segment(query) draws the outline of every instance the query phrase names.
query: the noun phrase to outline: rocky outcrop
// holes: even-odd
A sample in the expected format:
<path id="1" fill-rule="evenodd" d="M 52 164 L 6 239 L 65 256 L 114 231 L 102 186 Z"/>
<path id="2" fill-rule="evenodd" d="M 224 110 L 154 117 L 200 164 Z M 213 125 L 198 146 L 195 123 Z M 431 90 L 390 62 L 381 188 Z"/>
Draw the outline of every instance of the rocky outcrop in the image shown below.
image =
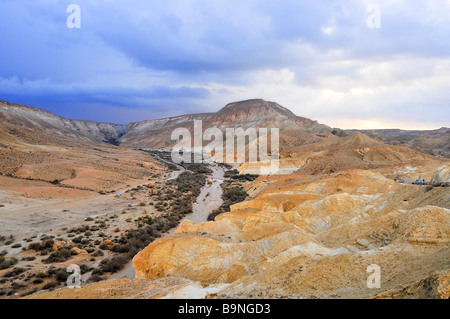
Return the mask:
<path id="1" fill-rule="evenodd" d="M 232 211 L 218 216 L 215 221 L 199 224 L 184 222 L 173 236 L 165 237 L 154 242 L 138 254 L 133 260 L 137 278 L 159 278 L 171 275 L 179 276 L 199 282 L 203 285 L 226 283 L 232 284 L 217 294 L 218 297 L 374 297 L 380 293 L 427 278 L 438 272 L 450 269 L 448 246 L 450 242 L 450 211 L 447 207 L 423 206 L 422 200 L 425 196 L 438 199 L 446 189 L 441 189 L 432 194 L 425 194 L 423 187 L 398 184 L 377 173 L 360 170 L 354 170 L 317 179 L 311 182 L 303 183 L 291 181 L 283 187 L 268 188 L 253 199 L 232 206 Z M 372 264 L 378 264 L 382 270 L 382 289 L 372 290 L 366 287 L 367 267 Z M 439 289 L 446 290 L 445 281 L 441 281 Z"/>
<path id="2" fill-rule="evenodd" d="M 450 299 L 450 271 L 443 271 L 431 275 L 425 278 L 409 284 L 405 287 L 400 288 L 389 291 L 376 296 L 377 299 L 407 299 L 411 298 L 418 299 Z"/>

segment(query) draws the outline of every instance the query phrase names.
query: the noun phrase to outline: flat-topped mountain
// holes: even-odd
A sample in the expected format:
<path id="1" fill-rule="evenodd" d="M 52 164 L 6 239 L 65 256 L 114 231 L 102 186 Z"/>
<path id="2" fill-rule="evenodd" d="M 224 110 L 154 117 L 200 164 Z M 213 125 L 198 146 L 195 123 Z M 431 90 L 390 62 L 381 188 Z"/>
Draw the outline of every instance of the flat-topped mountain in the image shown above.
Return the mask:
<path id="1" fill-rule="evenodd" d="M 134 147 L 164 148 L 172 146 L 174 142 L 170 140 L 171 132 L 176 128 L 181 127 L 192 129 L 193 125 L 193 120 L 202 120 L 203 128 L 217 127 L 221 129 L 241 127 L 245 129 L 250 127 L 261 128 L 279 128 L 281 132 L 292 130 L 299 132 L 310 133 L 315 133 L 332 132 L 331 128 L 309 119 L 297 116 L 287 109 L 274 102 L 268 102 L 261 99 L 249 100 L 231 103 L 227 105 L 216 113 L 210 113 L 187 115 L 158 120 L 153 120 L 130 124 L 126 133 L 120 140 L 124 145 Z"/>

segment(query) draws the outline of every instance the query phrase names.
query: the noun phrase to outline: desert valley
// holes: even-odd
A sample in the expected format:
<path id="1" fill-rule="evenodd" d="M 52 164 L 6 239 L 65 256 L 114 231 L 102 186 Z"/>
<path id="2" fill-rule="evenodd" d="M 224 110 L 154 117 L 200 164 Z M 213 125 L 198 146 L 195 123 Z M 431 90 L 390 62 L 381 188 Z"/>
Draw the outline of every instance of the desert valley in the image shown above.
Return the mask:
<path id="1" fill-rule="evenodd" d="M 231 103 L 214 113 L 193 114 L 121 125 L 72 120 L 36 108 L 0 101 L 0 298 L 94 298 L 287 298 L 291 299 L 334 298 L 450 298 L 450 128 L 422 131 L 382 130 L 344 130 L 298 116 L 278 103 L 255 99 Z M 204 128 L 279 128 L 280 169 L 277 174 L 261 174 L 261 163 L 173 163 L 169 154 L 176 141 L 171 140 L 171 133 L 177 128 L 193 129 L 194 120 L 201 120 Z M 69 265 L 78 265 L 81 270 L 81 289 L 69 289 L 66 285 Z M 370 288 L 367 284 L 369 265 L 378 265 L 381 273 L 380 287 Z"/>

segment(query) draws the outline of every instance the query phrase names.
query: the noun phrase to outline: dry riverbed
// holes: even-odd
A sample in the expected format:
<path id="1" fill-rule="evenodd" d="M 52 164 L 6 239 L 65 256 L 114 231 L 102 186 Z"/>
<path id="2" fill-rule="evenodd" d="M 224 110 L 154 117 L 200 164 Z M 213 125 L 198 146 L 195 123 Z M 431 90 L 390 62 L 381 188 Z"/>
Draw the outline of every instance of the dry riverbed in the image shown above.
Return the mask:
<path id="1" fill-rule="evenodd" d="M 197 222 L 205 222 L 209 213 L 221 205 L 221 184 L 223 180 L 224 168 L 218 165 L 212 165 L 210 177 L 202 174 L 177 171 L 168 172 L 156 180 L 150 180 L 108 195 L 78 198 L 67 200 L 55 199 L 43 201 L 35 200 L 28 202 L 25 210 L 20 205 L 14 206 L 14 200 L 10 200 L 8 207 L 1 207 L 0 214 L 2 229 L 0 240 L 1 264 L 6 269 L 0 270 L 0 298 L 13 298 L 22 297 L 40 290 L 51 290 L 64 285 L 68 276 L 67 267 L 72 264 L 80 265 L 83 282 L 93 282 L 112 278 L 131 277 L 135 274 L 130 259 L 141 249 L 157 238 L 173 231 L 185 217 Z"/>

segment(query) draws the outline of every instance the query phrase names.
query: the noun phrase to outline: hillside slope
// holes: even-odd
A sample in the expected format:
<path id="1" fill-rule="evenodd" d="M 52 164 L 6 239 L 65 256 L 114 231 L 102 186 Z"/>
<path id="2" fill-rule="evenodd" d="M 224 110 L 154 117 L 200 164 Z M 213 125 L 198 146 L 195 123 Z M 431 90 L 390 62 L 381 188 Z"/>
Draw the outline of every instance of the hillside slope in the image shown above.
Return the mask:
<path id="1" fill-rule="evenodd" d="M 203 131 L 209 128 L 217 127 L 224 132 L 226 128 L 280 128 L 280 139 L 285 142 L 280 144 L 282 148 L 301 144 L 303 140 L 285 138 L 284 134 L 293 137 L 292 132 L 296 132 L 303 136 L 307 135 L 311 135 L 313 139 L 320 139 L 317 134 L 332 131 L 328 126 L 320 124 L 315 121 L 297 116 L 285 108 L 274 102 L 269 102 L 259 99 L 230 103 L 216 113 L 199 114 L 179 116 L 166 119 L 147 121 L 129 124 L 127 128 L 127 133 L 120 138 L 122 145 L 130 147 L 155 148 L 169 148 L 174 145 L 177 141 L 170 141 L 171 133 L 177 128 L 188 128 L 193 134 L 193 120 L 202 120 Z"/>

